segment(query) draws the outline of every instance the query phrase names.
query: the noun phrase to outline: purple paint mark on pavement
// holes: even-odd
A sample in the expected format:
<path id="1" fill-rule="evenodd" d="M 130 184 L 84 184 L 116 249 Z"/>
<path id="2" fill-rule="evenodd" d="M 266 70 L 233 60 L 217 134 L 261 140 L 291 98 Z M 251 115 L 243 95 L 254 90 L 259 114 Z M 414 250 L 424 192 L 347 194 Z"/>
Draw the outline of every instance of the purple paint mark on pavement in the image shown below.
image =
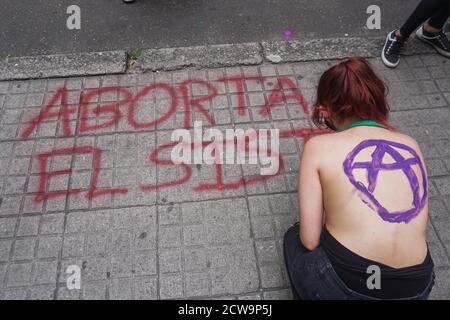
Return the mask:
<path id="1" fill-rule="evenodd" d="M 293 34 L 292 30 L 288 29 L 284 29 L 282 32 L 282 35 L 287 38 L 289 38 L 293 36 Z"/>
<path id="2" fill-rule="evenodd" d="M 343 164 L 343 168 L 345 173 L 354 187 L 366 197 L 368 201 L 364 201 L 370 208 L 375 210 L 384 221 L 399 223 L 403 222 L 407 223 L 417 216 L 424 207 L 427 200 L 427 182 L 424 167 L 420 158 L 413 148 L 400 143 L 384 140 L 365 140 L 355 147 L 347 156 Z M 373 194 L 375 190 L 379 172 L 382 171 L 392 171 L 394 170 L 402 170 L 409 182 L 413 195 L 412 207 L 404 211 L 394 212 L 390 212 L 377 200 Z M 355 158 L 361 151 L 374 146 L 375 150 L 372 154 L 372 162 L 355 162 Z M 367 169 L 367 174 L 368 186 L 367 188 L 360 182 L 356 180 L 353 174 L 353 169 Z M 420 197 L 420 188 L 419 179 L 411 166 L 418 165 L 421 172 L 422 180 L 423 195 Z M 384 164 L 383 160 L 386 153 L 394 159 L 395 163 Z M 395 149 L 400 149 L 408 152 L 413 157 L 406 159 Z"/>

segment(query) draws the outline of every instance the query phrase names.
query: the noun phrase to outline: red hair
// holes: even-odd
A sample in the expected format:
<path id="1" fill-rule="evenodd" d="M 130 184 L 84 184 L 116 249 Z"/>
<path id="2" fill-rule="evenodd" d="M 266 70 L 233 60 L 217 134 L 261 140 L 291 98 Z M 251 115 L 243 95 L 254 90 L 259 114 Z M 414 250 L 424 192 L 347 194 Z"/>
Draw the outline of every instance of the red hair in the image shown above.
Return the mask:
<path id="1" fill-rule="evenodd" d="M 329 111 L 331 120 L 342 122 L 349 119 L 370 120 L 378 122 L 390 128 L 394 128 L 388 123 L 389 106 L 386 99 L 387 93 L 387 88 L 383 81 L 377 76 L 368 62 L 363 57 L 353 57 L 327 70 L 321 77 L 318 85 L 317 94 L 317 98 L 313 112 L 313 122 L 318 126 L 324 125 L 319 123 L 319 117 L 320 111 L 318 107 L 323 106 Z"/>

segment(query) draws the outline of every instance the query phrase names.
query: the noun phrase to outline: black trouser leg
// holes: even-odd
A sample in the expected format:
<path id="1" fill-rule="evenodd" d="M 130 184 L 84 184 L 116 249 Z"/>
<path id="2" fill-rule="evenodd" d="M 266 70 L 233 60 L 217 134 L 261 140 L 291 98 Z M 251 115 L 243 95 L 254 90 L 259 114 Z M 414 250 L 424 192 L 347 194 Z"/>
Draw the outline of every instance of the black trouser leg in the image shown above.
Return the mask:
<path id="1" fill-rule="evenodd" d="M 404 24 L 400 29 L 402 36 L 407 38 L 421 25 L 427 20 L 430 19 L 430 24 L 431 26 L 439 29 L 442 28 L 450 14 L 449 9 L 449 0 L 422 0 L 414 11 Z"/>
<path id="2" fill-rule="evenodd" d="M 447 21 L 450 16 L 450 1 L 447 1 L 446 5 L 428 20 L 428 24 L 432 27 L 438 29 L 443 29 Z"/>
<path id="3" fill-rule="evenodd" d="M 299 234 L 299 225 L 297 222 L 295 225 L 289 228 L 284 237 L 284 255 L 286 267 L 290 282 L 292 290 L 293 297 L 296 301 L 302 298 L 295 288 L 294 284 L 291 277 L 292 269 L 292 264 L 295 258 L 300 255 L 308 251 L 306 248 L 304 248 L 300 241 Z"/>

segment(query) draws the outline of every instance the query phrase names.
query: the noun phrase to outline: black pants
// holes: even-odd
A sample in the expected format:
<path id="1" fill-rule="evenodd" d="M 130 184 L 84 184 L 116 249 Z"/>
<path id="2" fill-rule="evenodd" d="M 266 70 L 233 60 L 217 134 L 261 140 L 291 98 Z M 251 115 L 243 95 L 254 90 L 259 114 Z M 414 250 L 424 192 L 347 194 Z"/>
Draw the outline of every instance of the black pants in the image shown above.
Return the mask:
<path id="1" fill-rule="evenodd" d="M 299 299 L 314 300 L 318 299 L 335 300 L 378 300 L 378 299 L 361 294 L 354 291 L 347 287 L 334 270 L 325 252 L 320 246 L 313 251 L 309 251 L 302 246 L 299 237 L 299 230 L 298 223 L 287 230 L 284 239 L 284 251 L 286 267 L 290 280 L 293 293 L 294 299 Z M 427 299 L 430 293 L 434 282 L 433 276 L 426 289 L 421 294 L 411 298 L 400 300 L 413 300 L 411 299 L 423 300 Z"/>
<path id="2" fill-rule="evenodd" d="M 427 20 L 430 26 L 437 29 L 442 29 L 444 26 L 450 15 L 450 0 L 422 0 L 418 6 L 402 27 L 400 28 L 400 32 L 403 37 L 408 37 L 421 25 Z"/>

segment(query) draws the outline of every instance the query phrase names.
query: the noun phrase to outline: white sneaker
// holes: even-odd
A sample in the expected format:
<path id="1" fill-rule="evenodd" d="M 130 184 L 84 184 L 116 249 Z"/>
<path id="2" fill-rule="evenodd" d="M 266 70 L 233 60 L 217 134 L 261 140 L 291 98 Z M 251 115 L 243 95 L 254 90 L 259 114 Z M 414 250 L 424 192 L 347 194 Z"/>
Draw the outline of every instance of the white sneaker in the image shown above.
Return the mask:
<path id="1" fill-rule="evenodd" d="M 382 52 L 381 56 L 383 62 L 387 67 L 394 68 L 398 66 L 400 62 L 400 53 L 403 47 L 405 42 L 405 38 L 397 37 L 395 34 L 395 30 L 387 35 L 385 43 Z"/>
<path id="2" fill-rule="evenodd" d="M 450 58 L 450 42 L 446 36 L 443 32 L 434 33 L 430 34 L 433 36 L 428 35 L 424 35 L 424 34 L 423 26 L 416 31 L 416 37 L 420 40 L 430 45 L 440 54 L 448 58 Z"/>

